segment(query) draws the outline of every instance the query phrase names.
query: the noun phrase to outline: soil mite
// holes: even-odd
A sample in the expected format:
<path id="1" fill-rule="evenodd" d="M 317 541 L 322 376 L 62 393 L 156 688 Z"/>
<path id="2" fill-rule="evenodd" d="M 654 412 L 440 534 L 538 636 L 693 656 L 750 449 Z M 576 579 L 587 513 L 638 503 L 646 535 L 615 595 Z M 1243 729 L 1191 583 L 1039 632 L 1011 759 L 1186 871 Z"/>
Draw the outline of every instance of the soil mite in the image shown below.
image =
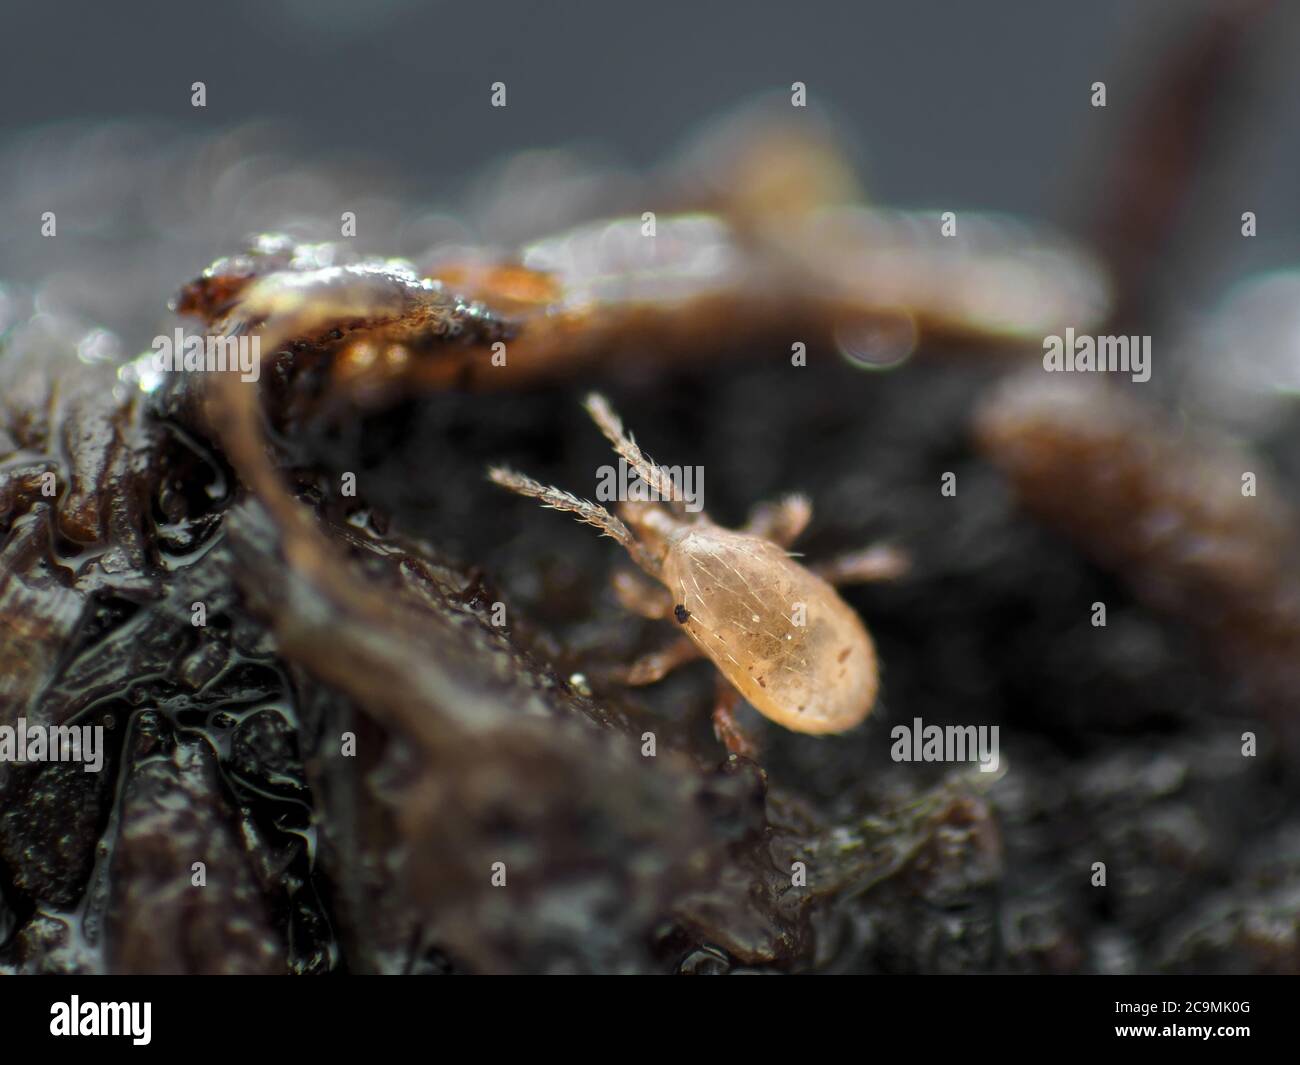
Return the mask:
<path id="1" fill-rule="evenodd" d="M 754 509 L 745 528 L 733 531 L 715 524 L 701 511 L 690 515 L 670 474 L 645 456 L 602 396 L 591 394 L 584 407 L 616 451 L 633 468 L 658 502 L 639 500 L 619 503 L 617 517 L 602 507 L 502 467 L 489 470 L 490 480 L 519 494 L 539 500 L 546 508 L 567 511 L 618 542 L 650 581 L 628 570 L 615 574 L 614 589 L 624 607 L 645 617 L 674 621 L 683 633 L 675 642 L 619 671 L 619 680 L 632 685 L 650 684 L 702 654 L 712 661 L 722 675 L 713 717 L 716 734 L 732 753 L 752 756 L 754 749 L 733 718 L 741 696 L 766 717 L 794 731 L 817 734 L 842 732 L 859 724 L 872 709 L 879 686 L 875 647 L 860 618 L 836 592 L 833 585 L 893 578 L 906 571 L 907 557 L 896 549 L 880 546 L 853 553 L 823 566 L 806 568 L 786 551 L 811 521 L 811 503 L 799 494 Z"/>

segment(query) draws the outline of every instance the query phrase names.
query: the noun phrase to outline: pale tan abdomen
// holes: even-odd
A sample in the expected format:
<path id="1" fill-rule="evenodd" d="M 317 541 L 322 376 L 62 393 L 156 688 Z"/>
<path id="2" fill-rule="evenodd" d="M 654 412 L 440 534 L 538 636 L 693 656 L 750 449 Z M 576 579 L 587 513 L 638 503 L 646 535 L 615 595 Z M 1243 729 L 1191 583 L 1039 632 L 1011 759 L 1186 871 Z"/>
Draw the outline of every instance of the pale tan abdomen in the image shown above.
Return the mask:
<path id="1" fill-rule="evenodd" d="M 691 528 L 671 538 L 664 570 L 664 584 L 690 615 L 681 627 L 756 709 L 783 726 L 805 733 L 841 732 L 856 725 L 870 712 L 877 693 L 877 665 L 874 647 L 860 619 L 828 583 L 793 562 L 779 546 L 766 540 L 743 536 L 710 524 Z M 803 608 L 803 625 L 798 624 L 800 603 Z"/>

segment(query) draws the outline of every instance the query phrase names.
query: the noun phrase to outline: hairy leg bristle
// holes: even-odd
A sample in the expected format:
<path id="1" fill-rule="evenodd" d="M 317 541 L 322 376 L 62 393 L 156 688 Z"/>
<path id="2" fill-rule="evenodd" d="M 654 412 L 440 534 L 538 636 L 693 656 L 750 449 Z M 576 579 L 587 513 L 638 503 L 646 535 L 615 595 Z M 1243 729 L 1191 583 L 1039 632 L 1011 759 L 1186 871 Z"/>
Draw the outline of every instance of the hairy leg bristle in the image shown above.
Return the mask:
<path id="1" fill-rule="evenodd" d="M 597 528 L 601 533 L 617 541 L 643 570 L 657 577 L 657 568 L 644 549 L 622 521 L 603 507 L 553 486 L 545 485 L 525 475 L 504 467 L 491 467 L 488 471 L 489 479 L 500 486 L 521 495 L 539 500 L 545 508 L 572 513 L 579 521 Z"/>
<path id="2" fill-rule="evenodd" d="M 684 502 L 680 497 L 680 490 L 663 470 L 643 453 L 631 435 L 625 431 L 621 420 L 604 397 L 594 392 L 585 397 L 584 406 L 590 416 L 617 453 L 629 463 L 662 500 L 669 501 L 675 513 L 685 513 Z"/>

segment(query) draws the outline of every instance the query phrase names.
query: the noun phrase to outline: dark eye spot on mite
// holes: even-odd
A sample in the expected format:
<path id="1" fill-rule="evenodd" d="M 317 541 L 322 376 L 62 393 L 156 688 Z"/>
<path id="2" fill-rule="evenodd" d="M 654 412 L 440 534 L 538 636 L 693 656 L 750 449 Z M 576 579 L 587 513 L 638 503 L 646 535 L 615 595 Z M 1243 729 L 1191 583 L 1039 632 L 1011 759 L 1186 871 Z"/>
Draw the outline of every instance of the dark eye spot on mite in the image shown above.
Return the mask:
<path id="1" fill-rule="evenodd" d="M 679 623 L 684 624 L 690 617 L 689 611 L 681 604 L 677 604 L 674 609 L 674 616 Z"/>
<path id="2" fill-rule="evenodd" d="M 851 647 L 845 647 L 838 656 L 837 660 L 840 664 L 844 662 L 851 652 Z"/>
<path id="3" fill-rule="evenodd" d="M 757 682 L 761 687 L 765 689 L 766 685 L 764 679 L 761 677 L 757 677 Z"/>

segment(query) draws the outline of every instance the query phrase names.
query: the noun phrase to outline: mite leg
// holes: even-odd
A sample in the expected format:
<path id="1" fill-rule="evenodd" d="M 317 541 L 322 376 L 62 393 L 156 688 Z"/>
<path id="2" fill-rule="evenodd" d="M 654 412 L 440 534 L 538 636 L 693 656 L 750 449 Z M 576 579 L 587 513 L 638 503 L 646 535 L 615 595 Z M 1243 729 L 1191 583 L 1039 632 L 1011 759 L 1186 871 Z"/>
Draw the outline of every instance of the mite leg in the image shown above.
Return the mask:
<path id="1" fill-rule="evenodd" d="M 660 650 L 647 654 L 627 667 L 611 671 L 611 680 L 630 686 L 642 686 L 657 682 L 680 666 L 700 657 L 701 653 L 694 643 L 685 637 L 679 637 L 675 642 Z M 676 605 L 666 589 L 632 572 L 616 571 L 613 580 L 614 590 L 621 604 L 631 612 L 653 620 L 673 619 Z"/>
<path id="2" fill-rule="evenodd" d="M 603 396 L 592 392 L 584 402 L 585 409 L 618 454 L 628 462 L 663 501 L 668 501 L 675 515 L 685 515 L 685 503 L 677 486 L 660 467 L 644 455 L 632 436 L 626 433 L 620 420 Z"/>
<path id="3" fill-rule="evenodd" d="M 717 680 L 717 694 L 712 716 L 715 735 L 724 745 L 730 754 L 756 761 L 758 748 L 754 739 L 747 734 L 736 719 L 735 713 L 742 700 L 736 689 L 719 674 Z"/>
<path id="4" fill-rule="evenodd" d="M 495 483 L 519 494 L 540 500 L 544 507 L 572 513 L 582 522 L 593 526 L 622 545 L 636 564 L 651 576 L 658 577 L 659 565 L 645 550 L 622 521 L 600 506 L 579 498 L 552 486 L 546 486 L 526 476 L 501 467 L 489 469 L 489 478 Z"/>
<path id="5" fill-rule="evenodd" d="M 671 594 L 660 584 L 646 580 L 635 572 L 619 569 L 612 578 L 613 589 L 621 605 L 630 612 L 651 620 L 667 620 L 673 617 L 675 604 Z"/>
<path id="6" fill-rule="evenodd" d="M 629 686 L 644 686 L 657 682 L 679 667 L 701 657 L 701 653 L 694 643 L 683 636 L 664 648 L 644 655 L 629 666 L 614 670 L 610 675 L 611 680 Z"/>
<path id="7" fill-rule="evenodd" d="M 776 503 L 761 503 L 752 510 L 746 525 L 741 531 L 748 535 L 761 537 L 777 543 L 781 547 L 789 548 L 807 528 L 812 516 L 812 504 L 805 495 L 793 494 L 784 497 Z"/>
<path id="8" fill-rule="evenodd" d="M 910 556 L 901 549 L 887 545 L 875 545 L 870 547 L 845 554 L 821 564 L 811 567 L 816 574 L 833 585 L 853 584 L 895 579 L 906 574 L 910 567 Z"/>

